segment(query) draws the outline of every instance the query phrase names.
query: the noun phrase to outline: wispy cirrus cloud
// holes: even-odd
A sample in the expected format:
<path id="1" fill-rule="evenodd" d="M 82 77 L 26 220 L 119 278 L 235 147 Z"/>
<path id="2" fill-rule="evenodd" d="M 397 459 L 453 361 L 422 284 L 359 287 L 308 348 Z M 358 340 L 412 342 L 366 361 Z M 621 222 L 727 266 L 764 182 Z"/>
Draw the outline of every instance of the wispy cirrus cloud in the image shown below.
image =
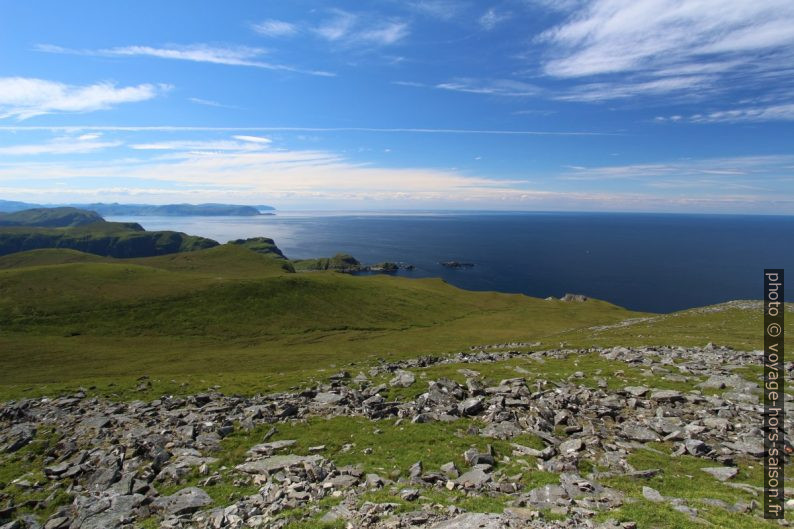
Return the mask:
<path id="1" fill-rule="evenodd" d="M 499 24 L 511 18 L 509 14 L 503 12 L 499 12 L 493 8 L 489 8 L 478 20 L 478 22 L 482 28 L 488 31 L 492 30 Z"/>
<path id="2" fill-rule="evenodd" d="M 109 109 L 120 104 L 145 101 L 154 98 L 170 89 L 170 85 L 158 84 L 142 84 L 134 86 L 120 87 L 110 81 L 87 85 L 71 85 L 43 79 L 18 77 L 0 78 L 0 119 L 12 117 L 22 120 L 43 114 L 60 113 L 78 113 Z"/>
<path id="3" fill-rule="evenodd" d="M 486 79 L 464 78 L 457 78 L 446 82 L 434 84 L 428 84 L 411 81 L 393 81 L 392 84 L 409 87 L 420 88 L 429 88 L 442 90 L 484 95 L 517 97 L 530 96 L 536 96 L 543 93 L 543 88 L 526 82 L 507 79 Z"/>
<path id="4" fill-rule="evenodd" d="M 659 122 L 669 122 L 718 123 L 758 122 L 777 121 L 794 121 L 794 103 L 785 103 L 768 105 L 748 106 L 738 108 L 698 113 L 685 116 L 680 115 L 660 116 L 655 119 Z"/>
<path id="5" fill-rule="evenodd" d="M 394 44 L 404 39 L 410 32 L 408 23 L 400 20 L 360 15 L 342 10 L 334 9 L 331 17 L 313 28 L 313 32 L 321 38 L 328 41 L 345 45 L 362 45 L 385 46 Z"/>
<path id="6" fill-rule="evenodd" d="M 295 35 L 298 31 L 298 28 L 296 24 L 285 21 L 273 19 L 267 19 L 252 25 L 253 28 L 258 34 L 269 37 L 286 37 Z"/>
<path id="7" fill-rule="evenodd" d="M 767 189 L 767 183 L 786 178 L 785 168 L 794 165 L 794 155 L 695 160 L 602 167 L 571 167 L 559 174 L 560 181 L 579 180 L 571 190 L 570 186 L 533 185 L 534 177 L 493 178 L 458 170 L 421 167 L 387 167 L 357 162 L 333 151 L 271 148 L 268 137 L 239 134 L 224 138 L 201 140 L 179 138 L 156 142 L 127 144 L 137 155 L 97 159 L 15 160 L 8 157 L 0 160 L 0 191 L 7 197 L 44 201 L 47 196 L 100 196 L 104 200 L 122 200 L 129 196 L 143 197 L 150 202 L 167 202 L 191 200 L 214 201 L 273 202 L 280 206 L 371 206 L 411 208 L 448 207 L 499 207 L 513 209 L 622 210 L 711 211 L 794 211 L 794 200 L 781 197 L 777 189 Z M 52 141 L 93 142 L 100 138 L 95 132 L 69 138 L 57 138 Z M 618 178 L 631 183 L 610 192 L 603 182 Z"/>
<path id="8" fill-rule="evenodd" d="M 218 108 L 235 109 L 239 109 L 240 107 L 233 105 L 229 105 L 215 101 L 202 98 L 191 97 L 187 99 L 193 103 L 200 105 Z"/>
<path id="9" fill-rule="evenodd" d="M 400 5 L 417 13 L 441 20 L 449 20 L 458 16 L 464 11 L 470 7 L 470 2 L 457 0 L 419 0 L 409 1 L 399 0 Z"/>
<path id="10" fill-rule="evenodd" d="M 477 135 L 538 136 L 617 136 L 622 134 L 609 132 L 589 131 L 554 131 L 532 130 L 484 129 L 417 128 L 339 127 L 270 127 L 266 126 L 255 127 L 173 126 L 169 125 L 141 126 L 107 125 L 49 126 L 10 126 L 0 125 L 0 131 L 10 131 L 14 132 L 33 131 L 67 132 L 94 131 L 145 132 L 300 132 L 330 133 L 347 132 L 367 132 L 389 134 Z"/>
<path id="11" fill-rule="evenodd" d="M 645 0 L 641 2 L 630 0 L 595 0 L 585 4 L 568 6 L 568 20 L 540 34 L 537 41 L 547 47 L 547 57 L 541 68 L 546 75 L 575 81 L 590 78 L 602 78 L 597 82 L 578 86 L 566 96 L 572 100 L 595 101 L 623 98 L 636 95 L 685 93 L 704 96 L 714 90 L 728 90 L 738 86 L 764 87 L 761 76 L 773 76 L 780 80 L 790 79 L 790 66 L 794 61 L 794 4 L 787 0 L 771 0 L 760 2 L 713 0 Z"/>
<path id="12" fill-rule="evenodd" d="M 572 166 L 558 176 L 562 180 L 601 182 L 615 180 L 640 182 L 653 187 L 674 188 L 701 187 L 711 189 L 712 193 L 718 194 L 725 188 L 760 189 L 773 191 L 773 182 L 791 180 L 790 168 L 794 161 L 794 155 L 770 155 L 768 156 L 743 156 L 716 158 L 675 160 L 659 163 L 648 163 L 587 167 L 583 166 Z"/>
<path id="13" fill-rule="evenodd" d="M 435 88 L 445 90 L 497 96 L 508 96 L 512 97 L 529 96 L 535 96 L 542 93 L 542 89 L 535 85 L 525 82 L 506 79 L 482 79 L 460 78 L 447 82 L 438 84 L 434 86 Z"/>
<path id="14" fill-rule="evenodd" d="M 76 154 L 84 154 L 103 150 L 114 147 L 121 146 L 123 143 L 119 141 L 97 141 L 102 136 L 99 134 L 86 134 L 75 137 L 60 137 L 43 143 L 11 145 L 0 147 L 0 155 L 13 156 L 65 155 Z"/>
<path id="15" fill-rule="evenodd" d="M 128 146 L 134 150 L 149 151 L 176 151 L 209 152 L 216 151 L 220 152 L 235 151 L 243 151 L 252 152 L 265 150 L 272 141 L 268 138 L 259 136 L 241 135 L 234 135 L 231 140 L 176 140 L 141 143 L 133 143 Z"/>
<path id="16" fill-rule="evenodd" d="M 162 47 L 135 45 L 91 50 L 66 48 L 49 44 L 41 44 L 36 46 L 37 50 L 43 52 L 112 57 L 150 57 L 164 59 L 235 66 L 251 67 L 277 71 L 283 71 L 320 76 L 335 76 L 332 72 L 308 69 L 262 60 L 263 56 L 267 55 L 267 50 L 262 48 L 243 46 L 213 46 L 205 44 L 162 46 Z"/>

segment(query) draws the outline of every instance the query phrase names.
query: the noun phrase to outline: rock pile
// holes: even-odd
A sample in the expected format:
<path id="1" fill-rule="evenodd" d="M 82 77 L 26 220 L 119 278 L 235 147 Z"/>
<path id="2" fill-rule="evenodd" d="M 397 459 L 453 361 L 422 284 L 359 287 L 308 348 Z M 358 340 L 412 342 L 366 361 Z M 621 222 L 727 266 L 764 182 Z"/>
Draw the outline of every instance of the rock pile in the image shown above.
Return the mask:
<path id="1" fill-rule="evenodd" d="M 713 462 L 702 472 L 756 495 L 756 487 L 733 482 L 738 459 L 759 459 L 764 453 L 759 385 L 735 374 L 734 368 L 761 365 L 762 353 L 736 351 L 709 345 L 704 348 L 615 348 L 581 351 L 553 350 L 530 353 L 484 351 L 379 364 L 354 378 L 343 371 L 328 382 L 300 391 L 253 397 L 236 397 L 210 393 L 121 403 L 87 396 L 83 391 L 57 398 L 28 399 L 0 404 L 0 450 L 9 455 L 32 443 L 39 431 L 57 430 L 60 440 L 46 452 L 41 480 L 20 476 L 15 485 L 73 498 L 41 523 L 22 511 L 47 509 L 47 499 L 36 505 L 15 505 L 10 498 L 0 498 L 0 529 L 129 529 L 142 520 L 156 516 L 162 527 L 211 529 L 253 527 L 283 528 L 289 521 L 278 513 L 302 507 L 305 517 L 322 515 L 323 521 L 345 520 L 349 527 L 510 528 L 635 527 L 631 522 L 595 524 L 593 515 L 619 507 L 627 500 L 621 492 L 599 483 L 608 476 L 652 477 L 658 470 L 637 470 L 628 462 L 629 454 L 658 440 L 673 443 L 673 456 L 685 454 Z M 468 430 L 484 437 L 509 441 L 520 434 L 533 434 L 544 442 L 542 450 L 513 442 L 511 455 L 473 449 L 462 454 L 466 469 L 451 462 L 438 469 L 425 469 L 420 461 L 397 478 L 365 473 L 357 466 L 337 467 L 320 445 L 308 455 L 293 454 L 294 440 L 264 441 L 249 448 L 244 462 L 235 467 L 236 485 L 256 488 L 256 492 L 230 504 L 209 496 L 204 489 L 221 478 L 211 468 L 222 440 L 237 430 L 318 416 L 342 415 L 419 422 L 478 419 Z M 603 379 L 594 388 L 579 384 L 582 372 L 555 384 L 522 376 L 487 385 L 475 370 L 463 370 L 465 384 L 444 378 L 422 382 L 427 388 L 415 398 L 403 401 L 384 398 L 389 388 L 419 387 L 413 369 L 439 364 L 496 362 L 520 356 L 531 360 L 562 359 L 585 352 L 594 353 L 671 381 L 698 381 L 699 390 L 684 392 L 628 383 L 612 391 Z M 501 515 L 471 513 L 418 501 L 431 489 L 458 491 L 470 495 L 510 495 L 509 508 Z M 539 470 L 559 474 L 559 483 L 526 490 L 518 476 L 507 476 L 498 468 L 500 457 L 533 458 Z M 398 513 L 397 504 L 364 502 L 362 493 L 384 487 L 397 492 L 404 501 L 417 503 L 416 511 Z M 642 494 L 650 501 L 664 503 L 696 519 L 698 507 L 645 486 Z M 759 512 L 756 502 L 731 504 L 714 499 L 711 504 L 730 512 Z M 186 475 L 202 475 L 199 486 L 179 488 Z M 340 503 L 326 512 L 319 508 L 320 499 L 336 497 Z M 543 521 L 540 511 L 565 515 L 565 521 Z M 595 462 L 599 470 L 582 476 L 581 461 Z M 787 413 L 786 428 L 790 430 L 792 413 Z M 785 364 L 789 379 L 794 365 Z"/>

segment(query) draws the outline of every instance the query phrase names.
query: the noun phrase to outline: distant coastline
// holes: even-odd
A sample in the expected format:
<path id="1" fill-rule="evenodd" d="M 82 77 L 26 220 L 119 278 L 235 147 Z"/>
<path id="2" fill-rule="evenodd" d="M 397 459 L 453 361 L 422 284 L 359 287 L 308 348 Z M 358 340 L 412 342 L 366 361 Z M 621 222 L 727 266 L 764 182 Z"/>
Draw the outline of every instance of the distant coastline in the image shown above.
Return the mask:
<path id="1" fill-rule="evenodd" d="M 37 208 L 72 207 L 95 212 L 104 216 L 171 216 L 175 217 L 190 216 L 248 216 L 273 215 L 274 207 L 266 205 L 256 205 L 256 206 L 212 203 L 194 204 L 168 204 L 162 205 L 138 204 L 102 203 L 43 205 L 14 201 L 0 200 L 0 212 L 9 213 Z"/>

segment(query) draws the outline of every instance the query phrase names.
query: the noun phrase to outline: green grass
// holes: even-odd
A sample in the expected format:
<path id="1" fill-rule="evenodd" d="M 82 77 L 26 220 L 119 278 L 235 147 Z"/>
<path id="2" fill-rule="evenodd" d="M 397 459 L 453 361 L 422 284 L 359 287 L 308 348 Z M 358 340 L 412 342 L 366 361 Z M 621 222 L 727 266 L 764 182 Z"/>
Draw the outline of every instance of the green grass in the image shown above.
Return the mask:
<path id="1" fill-rule="evenodd" d="M 527 356 L 519 356 L 509 360 L 489 363 L 452 363 L 411 370 L 417 375 L 417 383 L 407 388 L 389 388 L 388 396 L 394 399 L 413 399 L 426 391 L 428 381 L 447 378 L 464 385 L 466 378 L 465 371 L 476 371 L 487 385 L 497 385 L 502 379 L 525 378 L 531 391 L 537 391 L 536 380 L 550 382 L 572 381 L 580 385 L 596 388 L 601 380 L 605 381 L 609 390 L 621 389 L 626 386 L 640 384 L 655 388 L 688 391 L 695 389 L 695 385 L 704 379 L 692 376 L 688 382 L 681 382 L 665 379 L 663 375 L 651 375 L 638 368 L 617 360 L 607 360 L 596 353 L 582 354 L 573 353 L 565 359 L 545 358 L 537 360 Z M 392 376 L 384 375 L 378 382 L 387 382 Z M 577 372 L 582 373 L 582 377 L 574 376 Z"/>
<path id="2" fill-rule="evenodd" d="M 95 386 L 98 393 L 131 398 L 142 395 L 130 394 L 138 376 L 149 375 L 155 384 L 152 391 L 187 392 L 220 383 L 224 392 L 256 393 L 303 383 L 336 366 L 465 350 L 472 344 L 539 339 L 576 328 L 616 322 L 636 314 L 598 300 L 580 304 L 545 301 L 520 295 L 463 291 L 436 279 L 412 280 L 386 276 L 358 277 L 330 272 L 292 274 L 283 269 L 285 261 L 239 247 L 226 245 L 202 251 L 140 259 L 79 262 L 74 252 L 63 252 L 64 264 L 57 264 L 54 252 L 20 254 L 0 264 L 0 314 L 0 397 L 43 394 L 78 386 Z"/>
<path id="3" fill-rule="evenodd" d="M 10 504 L 23 506 L 14 511 L 16 516 L 27 514 L 45 518 L 52 514 L 61 506 L 71 503 L 72 497 L 64 491 L 62 485 L 51 481 L 44 476 L 43 469 L 48 452 L 53 448 L 60 438 L 54 429 L 40 429 L 32 442 L 15 452 L 0 455 L 0 497 L 7 496 Z M 29 482 L 30 487 L 18 485 L 12 482 L 20 479 Z"/>
<path id="4" fill-rule="evenodd" d="M 730 513 L 703 503 L 702 499 L 716 499 L 724 501 L 730 505 L 739 502 L 748 503 L 754 499 L 760 502 L 761 498 L 718 481 L 700 469 L 706 467 L 720 466 L 718 462 L 686 455 L 671 457 L 669 444 L 649 443 L 648 448 L 634 452 L 628 458 L 629 463 L 639 470 L 646 469 L 662 469 L 660 473 L 651 478 L 614 477 L 602 480 L 603 484 L 623 491 L 636 501 L 627 503 L 616 512 L 610 512 L 608 517 L 628 521 L 635 521 L 640 529 L 662 527 L 690 528 L 702 527 L 702 522 L 693 521 L 687 516 L 672 509 L 669 505 L 649 502 L 642 497 L 642 486 L 648 486 L 657 490 L 664 496 L 685 499 L 690 507 L 698 509 L 700 517 L 719 527 L 744 528 L 770 528 L 778 525 L 761 520 L 751 515 Z M 748 460 L 738 462 L 739 473 L 730 482 L 762 486 L 762 462 Z"/>

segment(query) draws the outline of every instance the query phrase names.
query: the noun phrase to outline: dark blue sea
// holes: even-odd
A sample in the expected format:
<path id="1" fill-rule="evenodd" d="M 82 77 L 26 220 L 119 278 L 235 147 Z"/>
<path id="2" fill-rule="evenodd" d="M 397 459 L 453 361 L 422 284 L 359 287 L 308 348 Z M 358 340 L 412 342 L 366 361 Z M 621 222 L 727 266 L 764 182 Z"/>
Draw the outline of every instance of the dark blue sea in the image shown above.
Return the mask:
<path id="1" fill-rule="evenodd" d="M 221 241 L 258 236 L 272 237 L 289 258 L 329 256 L 339 252 L 350 253 L 366 265 L 389 260 L 413 264 L 416 269 L 398 273 L 408 277 L 439 277 L 461 288 L 528 294 L 535 297 L 560 296 L 566 293 L 581 293 L 631 309 L 652 312 L 666 312 L 738 299 L 762 299 L 763 268 L 788 268 L 794 274 L 794 216 L 765 216 L 597 213 L 361 213 L 285 212 L 268 217 L 128 217 L 107 219 L 138 222 L 148 230 L 172 229 Z M 447 269 L 438 263 L 451 260 L 473 263 L 473 268 Z M 794 280 L 793 274 L 787 299 L 793 300 Z"/>

